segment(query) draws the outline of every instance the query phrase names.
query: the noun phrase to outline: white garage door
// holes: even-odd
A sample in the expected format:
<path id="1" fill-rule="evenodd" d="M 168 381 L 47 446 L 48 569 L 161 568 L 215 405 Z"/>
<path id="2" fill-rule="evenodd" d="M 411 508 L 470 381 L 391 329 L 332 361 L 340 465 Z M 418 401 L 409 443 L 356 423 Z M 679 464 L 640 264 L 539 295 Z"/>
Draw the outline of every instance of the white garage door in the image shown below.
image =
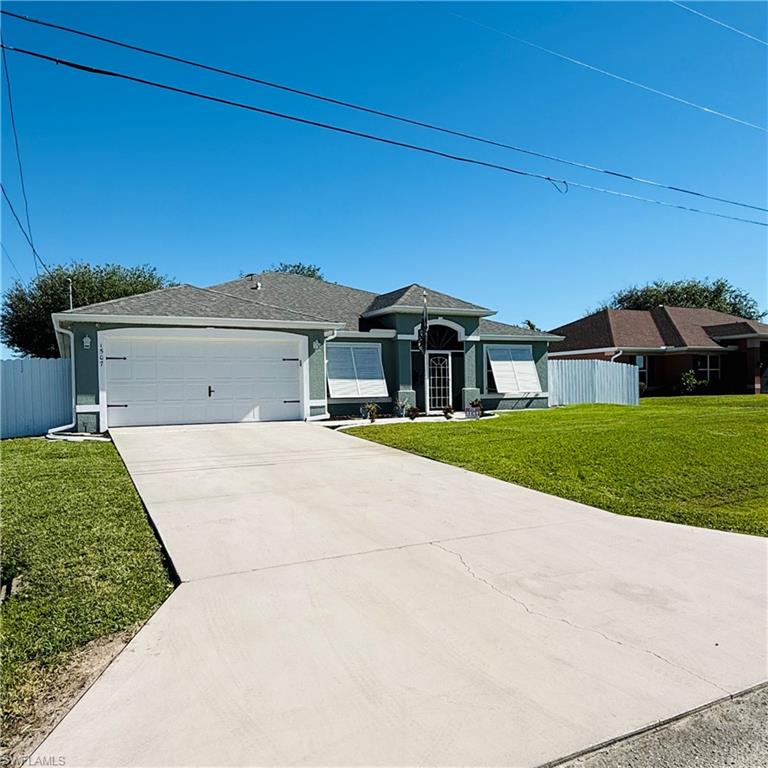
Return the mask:
<path id="1" fill-rule="evenodd" d="M 243 338 L 163 337 L 159 333 L 133 336 L 104 334 L 102 347 L 108 426 L 122 426 L 283 420 L 302 419 L 302 375 L 299 340 L 277 340 L 260 338 L 257 331 Z"/>

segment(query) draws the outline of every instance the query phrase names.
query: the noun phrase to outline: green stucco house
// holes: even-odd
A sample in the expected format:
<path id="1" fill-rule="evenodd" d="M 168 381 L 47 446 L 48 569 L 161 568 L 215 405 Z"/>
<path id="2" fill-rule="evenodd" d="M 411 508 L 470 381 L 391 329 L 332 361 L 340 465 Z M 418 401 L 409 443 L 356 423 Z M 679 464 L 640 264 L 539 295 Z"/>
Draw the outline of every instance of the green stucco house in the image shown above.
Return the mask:
<path id="1" fill-rule="evenodd" d="M 384 414 L 406 403 L 427 412 L 439 412 L 450 406 L 459 411 L 479 397 L 487 411 L 547 407 L 547 345 L 563 337 L 490 320 L 493 310 L 414 284 L 382 295 L 298 275 L 267 272 L 204 288 L 182 285 L 53 314 L 53 319 L 62 355 L 72 358 L 77 431 L 103 431 L 116 426 L 282 420 L 312 420 L 359 414 L 363 403 L 376 402 Z M 429 322 L 426 354 L 419 348 L 418 337 L 426 299 Z"/>

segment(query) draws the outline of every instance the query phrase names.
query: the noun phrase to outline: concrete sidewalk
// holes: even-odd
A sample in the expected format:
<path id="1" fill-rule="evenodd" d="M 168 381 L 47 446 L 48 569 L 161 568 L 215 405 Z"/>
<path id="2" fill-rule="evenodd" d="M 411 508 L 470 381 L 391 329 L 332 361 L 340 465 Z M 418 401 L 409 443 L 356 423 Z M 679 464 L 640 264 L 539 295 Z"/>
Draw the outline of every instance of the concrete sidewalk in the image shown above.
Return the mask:
<path id="1" fill-rule="evenodd" d="M 114 439 L 184 582 L 43 744 L 35 757 L 63 755 L 67 765 L 538 765 L 676 715 L 768 679 L 766 664 L 766 540 L 613 515 L 306 424 L 252 424 L 115 430 Z"/>

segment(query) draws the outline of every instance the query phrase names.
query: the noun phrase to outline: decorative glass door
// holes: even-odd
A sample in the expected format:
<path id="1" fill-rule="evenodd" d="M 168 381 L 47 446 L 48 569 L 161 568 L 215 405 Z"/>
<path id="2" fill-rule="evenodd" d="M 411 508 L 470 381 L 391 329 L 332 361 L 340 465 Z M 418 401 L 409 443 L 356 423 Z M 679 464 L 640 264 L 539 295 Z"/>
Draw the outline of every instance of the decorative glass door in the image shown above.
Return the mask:
<path id="1" fill-rule="evenodd" d="M 428 411 L 438 411 L 451 406 L 451 374 L 450 353 L 428 353 Z"/>

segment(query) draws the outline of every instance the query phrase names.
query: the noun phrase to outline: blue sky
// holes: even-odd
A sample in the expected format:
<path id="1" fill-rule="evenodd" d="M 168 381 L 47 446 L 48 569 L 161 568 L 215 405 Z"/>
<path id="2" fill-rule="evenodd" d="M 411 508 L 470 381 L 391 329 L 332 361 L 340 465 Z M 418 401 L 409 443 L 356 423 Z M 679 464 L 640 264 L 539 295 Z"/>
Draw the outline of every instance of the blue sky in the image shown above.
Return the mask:
<path id="1" fill-rule="evenodd" d="M 381 292 L 416 281 L 497 309 L 499 319 L 516 323 L 529 317 L 546 329 L 576 318 L 625 285 L 660 278 L 724 276 L 768 306 L 765 229 L 573 189 L 563 196 L 546 183 L 451 162 L 79 72 L 8 54 L 35 239 L 39 252 L 50 264 L 79 260 L 151 265 L 183 282 L 206 285 L 279 262 L 303 260 L 321 265 L 329 279 Z M 765 206 L 766 196 L 766 134 L 648 93 L 543 54 L 448 14 L 446 8 L 631 78 L 762 125 L 766 125 L 766 48 L 667 3 L 366 3 L 4 3 L 5 8 L 296 86 L 562 156 Z M 5 42 L 271 108 L 516 167 L 697 205 L 695 200 L 385 121 L 3 18 Z M 766 4 L 728 2 L 691 5 L 757 36 L 768 36 Z M 26 280 L 35 273 L 30 253 L 3 205 L 3 243 Z M 3 129 L 2 181 L 22 211 L 10 132 Z M 17 276 L 3 255 L 3 288 Z M 739 215 L 743 210 L 701 202 L 701 206 Z"/>

